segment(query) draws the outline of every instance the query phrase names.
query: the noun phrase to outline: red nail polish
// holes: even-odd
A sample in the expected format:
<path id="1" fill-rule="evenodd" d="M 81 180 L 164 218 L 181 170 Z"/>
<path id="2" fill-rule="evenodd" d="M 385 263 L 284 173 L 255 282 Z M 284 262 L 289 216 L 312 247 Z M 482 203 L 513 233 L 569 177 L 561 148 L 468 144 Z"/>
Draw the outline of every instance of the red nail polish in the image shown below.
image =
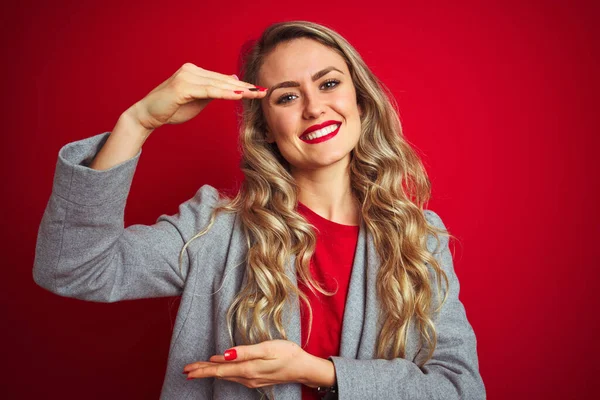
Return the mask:
<path id="1" fill-rule="evenodd" d="M 242 91 L 237 90 L 233 92 L 237 94 L 241 94 L 244 92 Z"/>
<path id="2" fill-rule="evenodd" d="M 187 380 L 190 380 L 195 378 L 189 377 L 188 376 Z"/>
<path id="3" fill-rule="evenodd" d="M 259 89 L 261 90 L 259 91 L 265 91 L 269 89 L 267 88 L 261 87 L 257 85 L 254 86 L 257 87 Z"/>
<path id="4" fill-rule="evenodd" d="M 188 372 L 184 371 L 183 370 L 183 374 L 188 374 Z"/>
<path id="5" fill-rule="evenodd" d="M 235 360 L 237 357 L 237 353 L 235 349 L 229 349 L 224 352 L 224 356 L 225 360 Z"/>

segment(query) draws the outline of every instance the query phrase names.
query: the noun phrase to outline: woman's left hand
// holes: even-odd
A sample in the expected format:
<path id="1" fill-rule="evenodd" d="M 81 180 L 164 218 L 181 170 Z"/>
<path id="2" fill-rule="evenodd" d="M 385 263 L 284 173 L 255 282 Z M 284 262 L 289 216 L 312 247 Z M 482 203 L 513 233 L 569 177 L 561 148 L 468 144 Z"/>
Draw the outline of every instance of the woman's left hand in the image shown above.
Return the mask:
<path id="1" fill-rule="evenodd" d="M 257 388 L 265 386 L 290 382 L 296 382 L 305 383 L 305 379 L 313 357 L 295 343 L 287 340 L 272 340 L 253 345 L 235 346 L 224 353 L 237 354 L 235 359 L 228 360 L 222 355 L 214 355 L 206 362 L 201 361 L 189 364 L 184 367 L 184 373 L 188 373 L 188 379 L 212 377 L 237 382 L 249 388 Z"/>

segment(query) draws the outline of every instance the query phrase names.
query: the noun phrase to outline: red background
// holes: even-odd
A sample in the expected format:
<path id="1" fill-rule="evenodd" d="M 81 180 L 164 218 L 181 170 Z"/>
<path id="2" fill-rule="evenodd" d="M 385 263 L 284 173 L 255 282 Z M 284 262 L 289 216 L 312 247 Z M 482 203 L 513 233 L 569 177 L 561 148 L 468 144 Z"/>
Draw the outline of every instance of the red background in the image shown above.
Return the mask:
<path id="1" fill-rule="evenodd" d="M 236 73 L 237 52 L 245 41 L 256 37 L 270 22 L 303 18 L 330 26 L 347 38 L 397 97 L 405 134 L 422 155 L 434 188 L 429 208 L 439 213 L 450 231 L 461 239 L 455 250 L 455 268 L 461 282 L 460 296 L 477 335 L 480 368 L 490 399 L 540 399 L 591 398 L 597 350 L 598 295 L 593 291 L 599 277 L 596 247 L 599 238 L 598 197 L 598 11 L 597 2 L 550 1 L 456 2 L 359 2 L 220 2 L 216 7 L 201 1 L 156 2 L 64 1 L 26 1 L 2 12 L 3 86 L 2 174 L 5 189 L 2 234 L 4 280 L 2 284 L 2 398 L 129 399 L 158 398 L 164 375 L 172 325 L 177 311 L 177 299 L 150 299 L 111 304 L 90 303 L 56 296 L 34 285 L 31 274 L 38 226 L 49 197 L 58 151 L 64 144 L 111 130 L 121 113 L 187 62 L 222 73 Z M 204 183 L 228 190 L 240 183 L 233 102 L 215 101 L 198 117 L 185 124 L 161 127 L 145 144 L 127 205 L 126 224 L 155 222 L 160 213 L 171 214 Z"/>

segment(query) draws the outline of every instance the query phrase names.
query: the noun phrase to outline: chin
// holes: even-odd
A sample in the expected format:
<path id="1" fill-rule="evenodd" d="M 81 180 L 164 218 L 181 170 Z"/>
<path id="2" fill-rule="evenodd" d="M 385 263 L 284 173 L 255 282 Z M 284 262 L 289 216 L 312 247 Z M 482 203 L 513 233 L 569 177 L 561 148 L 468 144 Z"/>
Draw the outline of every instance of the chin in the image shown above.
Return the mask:
<path id="1" fill-rule="evenodd" d="M 343 162 L 344 162 L 346 159 L 348 163 L 350 159 L 350 153 L 346 153 L 342 154 L 332 154 L 327 157 L 322 157 L 324 158 L 319 159 L 318 165 L 315 167 L 319 168 L 323 168 L 326 167 Z"/>

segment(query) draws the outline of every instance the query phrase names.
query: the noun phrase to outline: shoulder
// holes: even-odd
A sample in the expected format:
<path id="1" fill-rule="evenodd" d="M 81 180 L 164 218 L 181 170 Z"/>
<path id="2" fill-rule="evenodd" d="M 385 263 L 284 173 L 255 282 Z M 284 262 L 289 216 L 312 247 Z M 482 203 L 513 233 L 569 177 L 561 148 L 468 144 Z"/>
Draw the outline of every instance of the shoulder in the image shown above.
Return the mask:
<path id="1" fill-rule="evenodd" d="M 189 200 L 190 204 L 197 212 L 211 214 L 215 208 L 226 205 L 230 202 L 230 199 L 213 186 L 206 184 L 200 187 L 196 192 L 193 198 Z M 238 213 L 233 212 L 220 212 L 215 215 L 216 220 L 225 219 L 229 219 Z"/>
<path id="2" fill-rule="evenodd" d="M 225 231 L 230 230 L 235 218 L 231 213 L 216 213 L 214 223 L 211 223 L 214 211 L 221 203 L 221 197 L 217 189 L 209 185 L 203 185 L 196 191 L 195 195 L 179 205 L 179 212 L 174 215 L 161 215 L 158 221 L 165 221 L 169 222 L 175 226 L 186 240 L 190 238 L 210 225 L 214 227 L 209 231 Z"/>
<path id="3" fill-rule="evenodd" d="M 203 208 L 210 209 L 215 208 L 219 206 L 227 205 L 231 200 L 227 195 L 221 192 L 217 189 L 211 185 L 205 184 L 200 187 L 196 192 L 194 196 L 191 200 L 194 204 L 201 206 Z"/>
<path id="4" fill-rule="evenodd" d="M 195 219 L 199 216 L 207 216 L 211 214 L 213 209 L 216 207 L 219 199 L 219 192 L 213 187 L 209 185 L 204 185 L 196 191 L 193 197 L 182 203 L 179 207 L 181 216 L 183 217 Z"/>
<path id="5" fill-rule="evenodd" d="M 215 209 L 219 207 L 228 205 L 231 200 L 230 198 L 211 185 L 205 184 L 198 189 L 194 196 L 190 201 L 193 203 L 192 206 L 197 213 L 201 214 L 201 219 L 209 222 Z M 231 229 L 233 225 L 239 224 L 237 211 L 227 210 L 219 210 L 214 216 L 214 224 L 212 229 L 220 229 L 224 228 L 227 230 Z"/>
<path id="6" fill-rule="evenodd" d="M 445 224 L 443 222 L 440 216 L 435 212 L 431 210 L 428 209 L 424 210 L 424 216 L 425 216 L 426 220 L 429 224 L 434 226 L 434 227 L 446 230 Z"/>
<path id="7" fill-rule="evenodd" d="M 428 210 L 424 210 L 424 215 L 427 222 L 430 226 L 434 228 L 434 232 L 428 234 L 427 241 L 427 245 L 429 252 L 436 253 L 448 246 L 449 240 L 448 231 L 445 224 L 439 214 L 432 210 L 426 209 Z M 437 237 L 434 233 L 438 233 Z M 436 229 L 439 232 L 435 232 Z M 442 234 L 439 234 L 441 230 Z"/>
<path id="8" fill-rule="evenodd" d="M 197 191 L 194 197 L 198 201 L 216 206 L 220 198 L 220 194 L 218 190 L 211 185 L 205 184 L 200 187 Z"/>

